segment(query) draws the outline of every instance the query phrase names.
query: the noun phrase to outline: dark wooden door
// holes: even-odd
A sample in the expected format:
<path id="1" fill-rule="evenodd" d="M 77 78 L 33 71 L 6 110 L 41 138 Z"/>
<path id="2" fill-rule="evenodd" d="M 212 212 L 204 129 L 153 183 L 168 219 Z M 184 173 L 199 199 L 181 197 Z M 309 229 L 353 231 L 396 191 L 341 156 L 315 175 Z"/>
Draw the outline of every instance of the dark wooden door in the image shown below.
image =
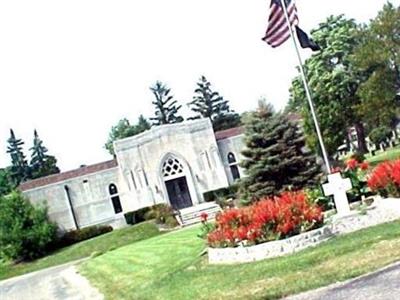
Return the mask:
<path id="1" fill-rule="evenodd" d="M 192 202 L 189 191 L 187 182 L 186 177 L 181 177 L 176 179 L 170 180 L 165 182 L 169 198 L 171 205 L 174 209 L 181 209 L 189 207 L 193 205 Z"/>

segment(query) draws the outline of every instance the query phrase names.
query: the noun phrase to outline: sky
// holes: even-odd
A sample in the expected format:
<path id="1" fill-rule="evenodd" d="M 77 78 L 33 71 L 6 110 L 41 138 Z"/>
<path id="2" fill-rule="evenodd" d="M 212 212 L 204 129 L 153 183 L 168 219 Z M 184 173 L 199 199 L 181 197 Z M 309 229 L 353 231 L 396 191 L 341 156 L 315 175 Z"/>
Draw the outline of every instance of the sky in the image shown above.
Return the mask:
<path id="1" fill-rule="evenodd" d="M 112 158 L 103 147 L 111 127 L 120 119 L 127 117 L 133 124 L 141 113 L 148 117 L 153 116 L 152 97 L 149 87 L 157 80 L 165 82 L 171 89 L 175 97 L 183 106 L 182 113 L 188 117 L 190 113 L 186 105 L 192 99 L 197 79 L 204 74 L 224 98 L 229 100 L 232 108 L 239 112 L 255 109 L 259 98 L 264 97 L 278 109 L 283 108 L 288 100 L 290 83 L 296 74 L 297 59 L 292 43 L 288 42 L 278 49 L 272 49 L 260 40 L 267 26 L 269 0 L 144 0 L 126 1 L 80 0 L 58 1 L 0 1 L 0 168 L 9 165 L 10 160 L 6 152 L 9 129 L 13 128 L 17 136 L 25 141 L 25 152 L 28 157 L 33 137 L 33 130 L 37 129 L 50 154 L 55 155 L 63 171 L 106 160 Z M 343 14 L 360 22 L 366 22 L 375 16 L 387 0 L 337 0 L 333 1 L 309 0 L 297 0 L 301 28 L 308 32 L 331 15 Z M 302 50 L 302 57 L 310 56 L 310 50 Z M 394 5 L 400 5 L 400 0 L 393 0 Z"/>

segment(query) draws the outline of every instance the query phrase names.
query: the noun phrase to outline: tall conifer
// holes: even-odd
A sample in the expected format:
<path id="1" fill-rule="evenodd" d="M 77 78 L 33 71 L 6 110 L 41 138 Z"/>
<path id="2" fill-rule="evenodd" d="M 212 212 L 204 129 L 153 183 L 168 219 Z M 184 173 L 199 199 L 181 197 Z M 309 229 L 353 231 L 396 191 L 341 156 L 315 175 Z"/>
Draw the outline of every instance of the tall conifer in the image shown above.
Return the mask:
<path id="1" fill-rule="evenodd" d="M 34 135 L 33 146 L 34 147 L 30 148 L 31 152 L 31 160 L 30 164 L 31 168 L 31 178 L 38 178 L 46 176 L 53 174 L 59 173 L 60 171 L 56 164 L 57 164 L 56 158 L 47 154 L 48 150 L 43 144 L 43 142 L 38 135 L 37 131 L 34 129 Z"/>
<path id="2" fill-rule="evenodd" d="M 196 115 L 190 119 L 205 118 L 209 118 L 213 124 L 214 130 L 221 130 L 236 127 L 240 124 L 240 117 L 238 114 L 231 110 L 228 103 L 229 101 L 220 96 L 218 92 L 212 90 L 211 83 L 207 80 L 205 76 L 202 76 L 197 84 L 197 88 L 195 90 L 195 95 L 189 105 L 191 109 Z"/>
<path id="3" fill-rule="evenodd" d="M 21 139 L 17 139 L 12 129 L 10 129 L 10 138 L 6 141 L 8 142 L 7 151 L 11 158 L 11 162 L 12 164 L 10 168 L 11 177 L 14 183 L 18 184 L 30 178 L 30 169 L 24 154 L 22 147 L 24 143 Z"/>
<path id="4" fill-rule="evenodd" d="M 246 147 L 242 153 L 245 158 L 241 164 L 248 176 L 243 179 L 241 189 L 243 198 L 248 201 L 254 201 L 266 196 L 276 195 L 286 190 L 296 190 L 317 184 L 320 177 L 320 167 L 316 162 L 316 157 L 305 148 L 305 138 L 298 124 L 291 122 L 286 115 L 273 113 L 272 107 L 268 105 L 264 102 L 260 102 L 258 110 L 250 115 L 245 123 L 245 141 Z"/>
<path id="5" fill-rule="evenodd" d="M 183 121 L 183 117 L 177 114 L 180 109 L 181 109 L 182 105 L 177 105 L 177 101 L 173 99 L 173 97 L 170 93 L 171 91 L 166 85 L 159 81 L 158 81 L 150 88 L 155 98 L 152 103 L 155 107 L 155 117 L 149 119 L 153 121 L 153 125 L 162 125 L 167 124 L 178 123 Z"/>

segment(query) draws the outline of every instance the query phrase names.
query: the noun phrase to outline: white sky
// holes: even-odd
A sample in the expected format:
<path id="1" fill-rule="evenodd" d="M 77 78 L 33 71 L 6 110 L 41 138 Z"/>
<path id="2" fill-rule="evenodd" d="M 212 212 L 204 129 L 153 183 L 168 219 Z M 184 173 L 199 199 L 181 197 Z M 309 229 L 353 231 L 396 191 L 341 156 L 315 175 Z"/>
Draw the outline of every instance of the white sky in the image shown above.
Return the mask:
<path id="1" fill-rule="evenodd" d="M 6 150 L 6 141 L 9 136 L 9 128 L 13 128 L 18 136 L 25 141 L 26 151 L 32 144 L 33 128 L 37 129 L 50 153 L 56 156 L 62 170 L 75 168 L 82 164 L 90 164 L 111 158 L 103 147 L 110 129 L 120 118 L 127 117 L 134 123 L 139 115 L 152 116 L 152 95 L 147 88 L 157 80 L 162 80 L 171 87 L 176 99 L 184 104 L 191 100 L 197 79 L 204 74 L 224 97 L 230 100 L 232 108 L 239 112 L 255 108 L 259 98 L 264 95 L 278 109 L 284 106 L 288 98 L 288 90 L 291 80 L 296 74 L 296 59 L 291 42 L 274 51 L 260 40 L 267 26 L 269 0 L 176 0 L 92 1 L 77 0 L 61 1 L 13 1 L 0 1 L 0 168 L 10 163 Z M 330 15 L 342 13 L 364 23 L 374 17 L 386 0 L 324 0 L 297 0 L 301 27 L 307 32 Z M 393 4 L 400 5 L 400 0 L 392 0 Z M 311 52 L 304 50 L 302 55 L 307 56 Z"/>

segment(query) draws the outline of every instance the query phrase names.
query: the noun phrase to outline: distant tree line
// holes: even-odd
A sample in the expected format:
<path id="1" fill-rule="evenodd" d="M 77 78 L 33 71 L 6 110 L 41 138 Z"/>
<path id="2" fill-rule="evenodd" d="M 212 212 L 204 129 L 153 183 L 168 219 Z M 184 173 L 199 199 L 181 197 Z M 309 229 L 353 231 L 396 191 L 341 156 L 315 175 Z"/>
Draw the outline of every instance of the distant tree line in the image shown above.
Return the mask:
<path id="1" fill-rule="evenodd" d="M 22 182 L 32 179 L 35 179 L 53 174 L 61 172 L 57 166 L 57 159 L 53 156 L 48 154 L 48 149 L 45 147 L 36 130 L 34 130 L 33 144 L 31 148 L 29 149 L 31 153 L 29 163 L 25 155 L 22 147 L 24 144 L 23 140 L 17 138 L 13 130 L 10 128 L 10 136 L 8 140 L 7 152 L 10 156 L 11 160 L 11 164 L 8 168 L 0 169 L 0 195 L 4 195 L 9 193 Z"/>
<path id="2" fill-rule="evenodd" d="M 154 109 L 154 115 L 148 120 L 141 115 L 136 124 L 130 124 L 129 120 L 125 118 L 119 121 L 116 125 L 112 127 L 107 141 L 105 147 L 110 154 L 114 155 L 113 142 L 119 139 L 130 137 L 138 134 L 149 129 L 153 126 L 178 123 L 185 120 L 180 113 L 182 106 L 175 100 L 170 88 L 164 83 L 158 81 L 149 88 L 154 97 L 152 102 Z M 207 80 L 205 76 L 201 76 L 197 84 L 192 101 L 187 103 L 194 115 L 188 118 L 188 120 L 203 118 L 209 118 L 215 131 L 227 129 L 240 126 L 241 122 L 240 115 L 234 112 L 229 105 L 229 101 L 224 99 L 220 94 L 213 89 L 211 83 Z"/>

